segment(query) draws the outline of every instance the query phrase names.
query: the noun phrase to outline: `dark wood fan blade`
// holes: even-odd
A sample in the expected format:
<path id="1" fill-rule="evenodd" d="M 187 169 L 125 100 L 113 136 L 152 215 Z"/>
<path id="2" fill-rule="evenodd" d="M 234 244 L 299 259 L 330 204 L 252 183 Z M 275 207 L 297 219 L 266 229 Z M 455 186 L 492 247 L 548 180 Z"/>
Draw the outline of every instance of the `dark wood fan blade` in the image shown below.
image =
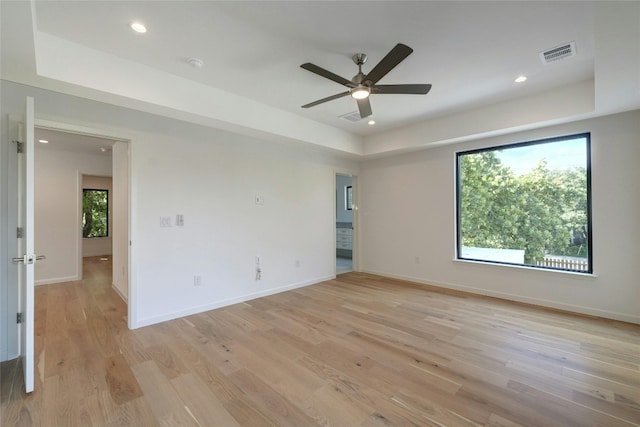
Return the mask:
<path id="1" fill-rule="evenodd" d="M 368 97 L 366 98 L 357 100 L 357 102 L 361 118 L 364 118 L 369 116 L 372 115 L 372 111 L 369 98 Z"/>
<path id="2" fill-rule="evenodd" d="M 394 68 L 410 54 L 413 52 L 413 49 L 403 44 L 399 43 L 377 64 L 365 78 L 364 81 L 370 81 L 372 85 L 376 83 Z"/>
<path id="3" fill-rule="evenodd" d="M 302 108 L 308 108 L 336 99 L 349 95 L 350 91 L 346 91 L 346 92 L 341 93 L 324 98 L 310 103 L 302 106 Z"/>
<path id="4" fill-rule="evenodd" d="M 378 94 L 419 94 L 423 95 L 428 93 L 433 85 L 430 84 L 400 84 L 396 85 L 377 85 L 371 88 L 371 93 Z"/>
<path id="5" fill-rule="evenodd" d="M 355 85 L 351 81 L 346 79 L 331 72 L 325 69 L 315 65 L 311 63 L 306 63 L 299 66 L 302 68 L 309 71 L 326 78 L 342 85 L 349 87 L 353 87 Z"/>

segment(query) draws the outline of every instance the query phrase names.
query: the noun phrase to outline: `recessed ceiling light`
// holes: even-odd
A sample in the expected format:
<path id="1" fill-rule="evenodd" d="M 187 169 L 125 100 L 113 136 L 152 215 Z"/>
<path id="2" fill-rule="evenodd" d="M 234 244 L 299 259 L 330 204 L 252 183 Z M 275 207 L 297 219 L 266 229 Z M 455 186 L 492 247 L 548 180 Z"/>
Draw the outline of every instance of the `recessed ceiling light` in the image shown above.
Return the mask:
<path id="1" fill-rule="evenodd" d="M 41 139 L 37 140 L 41 143 L 46 144 L 50 142 L 47 140 Z"/>
<path id="2" fill-rule="evenodd" d="M 519 76 L 514 80 L 517 83 L 521 83 L 527 80 L 527 77 L 523 75 Z"/>
<path id="3" fill-rule="evenodd" d="M 135 31 L 139 33 L 146 33 L 147 29 L 145 25 L 142 23 L 138 21 L 134 21 L 136 22 L 131 23 L 130 27 Z"/>
<path id="4" fill-rule="evenodd" d="M 375 120 L 369 120 L 368 123 L 368 125 L 374 125 L 376 123 Z"/>

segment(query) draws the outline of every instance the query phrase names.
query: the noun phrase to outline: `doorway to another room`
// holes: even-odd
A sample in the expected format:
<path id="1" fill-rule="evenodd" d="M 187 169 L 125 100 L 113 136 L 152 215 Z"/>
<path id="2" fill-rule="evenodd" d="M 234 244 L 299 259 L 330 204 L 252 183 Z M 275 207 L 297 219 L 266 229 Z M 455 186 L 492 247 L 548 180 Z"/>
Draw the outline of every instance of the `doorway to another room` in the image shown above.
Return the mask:
<path id="1" fill-rule="evenodd" d="M 336 275 L 348 272 L 353 271 L 354 223 L 353 213 L 354 211 L 354 178 L 350 175 L 336 174 Z"/>
<path id="2" fill-rule="evenodd" d="M 56 128 L 36 128 L 35 219 L 36 248 L 49 256 L 35 267 L 36 285 L 65 284 L 83 280 L 86 273 L 94 270 L 98 263 L 112 270 L 110 282 L 114 291 L 126 302 L 128 298 L 128 241 L 129 218 L 128 195 L 128 143 L 124 141 Z"/>

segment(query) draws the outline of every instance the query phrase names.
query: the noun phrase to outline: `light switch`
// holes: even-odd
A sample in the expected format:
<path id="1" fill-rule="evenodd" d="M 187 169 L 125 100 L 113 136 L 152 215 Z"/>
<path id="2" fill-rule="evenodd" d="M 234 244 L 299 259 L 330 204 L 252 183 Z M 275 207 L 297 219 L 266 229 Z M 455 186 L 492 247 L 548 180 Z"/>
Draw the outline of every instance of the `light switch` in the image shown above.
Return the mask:
<path id="1" fill-rule="evenodd" d="M 182 227 L 183 225 L 184 227 L 184 215 L 180 214 L 177 214 L 176 217 L 176 226 Z"/>

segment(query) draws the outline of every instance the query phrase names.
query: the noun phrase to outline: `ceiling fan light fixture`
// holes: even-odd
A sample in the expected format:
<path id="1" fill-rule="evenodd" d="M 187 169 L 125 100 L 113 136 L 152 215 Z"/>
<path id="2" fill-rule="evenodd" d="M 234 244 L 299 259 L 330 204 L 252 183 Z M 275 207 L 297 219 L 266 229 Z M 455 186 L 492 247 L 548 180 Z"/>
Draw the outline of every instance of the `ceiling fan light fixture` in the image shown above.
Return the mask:
<path id="1" fill-rule="evenodd" d="M 358 85 L 358 86 L 352 89 L 350 93 L 350 94 L 354 99 L 358 100 L 367 98 L 370 94 L 370 88 L 366 86 L 362 85 Z"/>

